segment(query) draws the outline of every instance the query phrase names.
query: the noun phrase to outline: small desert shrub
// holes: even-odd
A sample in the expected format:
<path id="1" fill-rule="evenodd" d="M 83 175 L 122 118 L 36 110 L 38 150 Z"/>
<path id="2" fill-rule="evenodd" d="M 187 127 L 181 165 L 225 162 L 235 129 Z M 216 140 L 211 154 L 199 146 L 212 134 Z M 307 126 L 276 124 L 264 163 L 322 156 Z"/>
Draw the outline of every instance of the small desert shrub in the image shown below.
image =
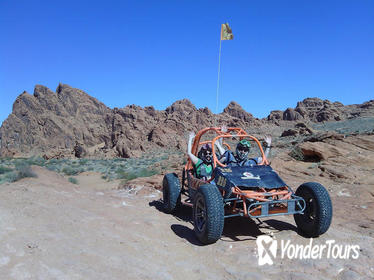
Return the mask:
<path id="1" fill-rule="evenodd" d="M 18 175 L 18 173 L 14 171 L 10 172 L 9 172 L 4 175 L 6 176 L 3 176 L 2 183 L 7 182 L 14 182 L 18 180 L 19 180 Z"/>
<path id="2" fill-rule="evenodd" d="M 21 164 L 23 165 L 16 165 L 15 172 L 12 172 L 9 178 L 11 183 L 19 180 L 23 178 L 32 177 L 37 177 L 36 173 L 34 173 L 29 165 Z"/>
<path id="3" fill-rule="evenodd" d="M 135 179 L 139 177 L 149 177 L 159 173 L 155 170 L 146 168 L 141 168 L 139 169 L 123 170 L 119 170 L 118 169 L 116 178 L 118 179 L 122 179 L 127 181 Z"/>
<path id="4" fill-rule="evenodd" d="M 305 158 L 300 148 L 299 147 L 295 147 L 294 150 L 293 148 L 289 154 L 290 156 L 296 160 L 301 161 L 305 161 Z"/>
<path id="5" fill-rule="evenodd" d="M 70 183 L 74 184 L 78 184 L 78 180 L 76 178 L 70 177 L 68 179 Z"/>
<path id="6" fill-rule="evenodd" d="M 79 161 L 79 165 L 83 165 L 83 166 L 88 164 L 88 159 L 80 159 Z"/>
<path id="7" fill-rule="evenodd" d="M 59 172 L 59 170 L 58 166 L 54 165 L 47 165 L 47 167 L 46 168 L 51 171 Z"/>
<path id="8" fill-rule="evenodd" d="M 48 159 L 47 163 L 53 165 L 53 164 L 57 164 L 59 161 L 60 160 L 54 158 L 49 160 Z"/>
<path id="9" fill-rule="evenodd" d="M 157 174 L 157 171 L 152 169 L 144 168 L 143 168 L 139 170 L 139 176 L 137 177 L 149 177 Z"/>
<path id="10" fill-rule="evenodd" d="M 307 162 L 311 162 L 318 163 L 322 160 L 321 156 L 317 155 L 318 154 L 312 155 L 304 155 L 299 147 L 295 147 L 289 154 L 290 156 L 299 161 Z"/>
<path id="11" fill-rule="evenodd" d="M 30 158 L 25 160 L 26 163 L 30 165 L 34 165 L 43 166 L 46 164 L 46 160 L 40 157 L 32 157 Z"/>
<path id="12" fill-rule="evenodd" d="M 62 171 L 64 174 L 69 176 L 73 175 L 77 175 L 79 172 L 79 170 L 70 166 L 67 166 L 63 168 Z"/>
<path id="13" fill-rule="evenodd" d="M 176 166 L 186 160 L 184 154 L 177 151 L 162 150 L 158 150 L 145 154 L 139 158 L 132 158 L 124 159 L 120 158 L 108 159 L 67 159 L 69 158 L 44 160 L 46 159 L 35 157 L 20 159 L 4 158 L 0 159 L 0 184 L 5 182 L 14 181 L 19 178 L 19 170 L 25 168 L 31 168 L 25 166 L 36 165 L 43 166 L 49 170 L 66 175 L 68 177 L 74 176 L 85 171 L 91 171 L 101 173 L 102 178 L 109 181 L 119 179 L 128 181 L 140 177 L 148 177 L 156 174 L 160 174 L 164 170 L 168 170 L 172 165 Z"/>
<path id="14" fill-rule="evenodd" d="M 123 179 L 127 181 L 130 180 L 134 179 L 138 177 L 136 173 L 137 172 L 131 171 L 122 171 L 124 170 L 117 172 L 117 179 Z"/>
<path id="15" fill-rule="evenodd" d="M 29 166 L 29 162 L 28 164 L 26 159 L 17 158 L 19 159 L 15 159 L 13 162 L 13 163 L 16 169 L 17 168 L 18 168 L 22 166 Z"/>
<path id="16" fill-rule="evenodd" d="M 12 169 L 5 166 L 0 166 L 0 175 L 3 174 L 7 173 L 8 172 L 12 171 Z"/>
<path id="17" fill-rule="evenodd" d="M 168 159 L 168 155 L 162 155 L 164 156 L 160 157 L 160 160 L 164 160 Z"/>

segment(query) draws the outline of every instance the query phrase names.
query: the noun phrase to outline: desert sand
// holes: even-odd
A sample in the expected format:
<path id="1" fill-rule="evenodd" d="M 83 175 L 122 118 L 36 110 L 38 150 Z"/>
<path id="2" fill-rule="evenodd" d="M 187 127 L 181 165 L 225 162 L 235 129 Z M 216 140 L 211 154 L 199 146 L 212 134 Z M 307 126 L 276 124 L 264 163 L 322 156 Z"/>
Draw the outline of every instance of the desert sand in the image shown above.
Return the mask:
<path id="1" fill-rule="evenodd" d="M 374 274 L 373 197 L 362 197 L 361 203 L 357 203 L 357 198 L 352 189 L 338 191 L 339 184 L 329 186 L 334 208 L 334 215 L 331 227 L 327 233 L 313 240 L 314 244 L 323 244 L 328 240 L 335 240 L 337 244 L 354 244 L 360 246 L 359 259 L 330 259 L 302 260 L 276 259 L 273 265 L 258 266 L 256 237 L 263 234 L 272 235 L 279 241 L 290 240 L 295 244 L 308 244 L 310 240 L 299 235 L 292 217 L 286 217 L 263 219 L 260 224 L 257 220 L 235 218 L 226 220 L 223 236 L 217 243 L 202 247 L 194 235 L 191 219 L 191 209 L 183 207 L 174 215 L 165 214 L 162 210 L 162 194 L 159 190 L 145 186 L 138 180 L 136 186 L 118 189 L 118 181 L 107 182 L 100 178 L 100 174 L 84 173 L 78 176 L 79 186 L 69 183 L 67 178 L 35 165 L 32 169 L 38 174 L 38 178 L 26 178 L 14 183 L 3 184 L 0 189 L 1 202 L 0 207 L 0 279 L 210 279 L 372 279 Z M 283 176 L 291 178 L 286 172 L 282 170 Z M 357 184 L 357 190 L 365 191 Z"/>

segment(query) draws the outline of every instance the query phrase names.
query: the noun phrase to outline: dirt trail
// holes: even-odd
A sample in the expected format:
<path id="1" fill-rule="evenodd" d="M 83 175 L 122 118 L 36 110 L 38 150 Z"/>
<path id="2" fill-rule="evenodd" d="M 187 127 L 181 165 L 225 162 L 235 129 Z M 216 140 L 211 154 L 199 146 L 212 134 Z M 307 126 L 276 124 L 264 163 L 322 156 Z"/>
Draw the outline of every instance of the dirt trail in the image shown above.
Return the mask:
<path id="1" fill-rule="evenodd" d="M 320 238 L 313 240 L 316 244 L 324 244 L 325 240 L 334 239 L 341 244 L 358 244 L 361 248 L 359 260 L 335 260 L 331 259 L 303 260 L 276 259 L 274 265 L 258 266 L 255 240 L 258 235 L 273 233 L 278 240 L 290 240 L 296 244 L 308 244 L 309 240 L 298 235 L 292 217 L 264 220 L 262 224 L 246 219 L 232 219 L 226 221 L 223 237 L 215 245 L 201 246 L 195 237 L 190 219 L 190 209 L 184 207 L 174 216 L 161 212 L 160 191 L 141 191 L 137 194 L 138 189 L 126 190 L 116 190 L 116 182 L 108 183 L 95 174 L 83 174 L 78 177 L 79 185 L 70 184 L 66 178 L 39 167 L 33 167 L 39 178 L 28 178 L 12 184 L 5 184 L 0 187 L 0 279 L 253 279 L 348 279 L 359 278 L 368 279 L 374 277 L 374 265 L 372 260 L 374 251 L 372 234 L 363 235 L 345 225 L 343 217 L 334 217 L 330 230 Z"/>

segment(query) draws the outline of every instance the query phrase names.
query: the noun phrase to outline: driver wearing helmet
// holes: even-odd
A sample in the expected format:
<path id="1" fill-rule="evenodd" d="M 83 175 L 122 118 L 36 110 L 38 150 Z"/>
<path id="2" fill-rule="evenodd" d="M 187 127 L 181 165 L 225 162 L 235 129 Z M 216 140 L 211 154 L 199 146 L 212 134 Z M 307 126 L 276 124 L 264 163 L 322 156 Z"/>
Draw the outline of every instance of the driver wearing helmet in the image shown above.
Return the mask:
<path id="1" fill-rule="evenodd" d="M 192 141 L 195 136 L 195 135 L 192 131 L 189 136 L 188 147 L 188 155 L 192 162 L 193 163 L 197 178 L 201 179 L 208 180 L 211 178 L 213 168 L 212 163 L 212 149 L 211 144 L 204 144 L 201 148 L 198 154 L 198 157 L 192 154 L 191 149 L 192 151 Z"/>
<path id="2" fill-rule="evenodd" d="M 225 151 L 225 150 L 217 140 L 217 147 L 222 155 L 220 162 L 227 165 L 232 166 L 251 166 L 256 165 L 262 162 L 262 157 L 252 158 L 248 158 L 249 153 L 250 151 L 251 145 L 249 141 L 244 139 L 237 144 L 235 154 L 229 150 Z M 267 135 L 264 139 L 267 145 L 265 151 L 265 156 L 268 157 L 270 151 L 271 141 L 271 136 Z"/>

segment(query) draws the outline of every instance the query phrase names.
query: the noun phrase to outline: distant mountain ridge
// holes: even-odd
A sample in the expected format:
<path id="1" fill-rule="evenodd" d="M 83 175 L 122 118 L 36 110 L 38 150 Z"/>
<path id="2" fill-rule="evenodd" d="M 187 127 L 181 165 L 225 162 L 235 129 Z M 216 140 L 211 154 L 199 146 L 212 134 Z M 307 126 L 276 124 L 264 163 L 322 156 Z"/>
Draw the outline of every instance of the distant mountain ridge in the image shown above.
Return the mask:
<path id="1" fill-rule="evenodd" d="M 146 150 L 161 147 L 167 148 L 186 149 L 186 131 L 196 131 L 204 127 L 217 125 L 238 126 L 243 127 L 249 131 L 255 127 L 268 126 L 281 126 L 291 122 L 311 122 L 338 121 L 353 118 L 368 116 L 374 116 L 374 99 L 362 104 L 345 106 L 339 102 L 332 102 L 315 98 L 309 98 L 297 103 L 296 108 L 289 108 L 284 111 L 278 110 L 271 112 L 267 118 L 261 119 L 254 118 L 252 114 L 248 113 L 237 103 L 233 101 L 219 114 L 215 115 L 207 107 L 198 109 L 187 99 L 178 100 L 164 110 L 155 110 L 153 106 L 143 107 L 135 105 L 111 109 L 104 104 L 83 91 L 64 84 L 59 84 L 55 92 L 42 85 L 36 85 L 32 95 L 25 91 L 15 99 L 12 112 L 2 125 L 0 129 L 0 156 L 27 156 L 38 155 L 46 158 L 82 156 L 103 157 L 130 157 L 139 155 Z"/>

